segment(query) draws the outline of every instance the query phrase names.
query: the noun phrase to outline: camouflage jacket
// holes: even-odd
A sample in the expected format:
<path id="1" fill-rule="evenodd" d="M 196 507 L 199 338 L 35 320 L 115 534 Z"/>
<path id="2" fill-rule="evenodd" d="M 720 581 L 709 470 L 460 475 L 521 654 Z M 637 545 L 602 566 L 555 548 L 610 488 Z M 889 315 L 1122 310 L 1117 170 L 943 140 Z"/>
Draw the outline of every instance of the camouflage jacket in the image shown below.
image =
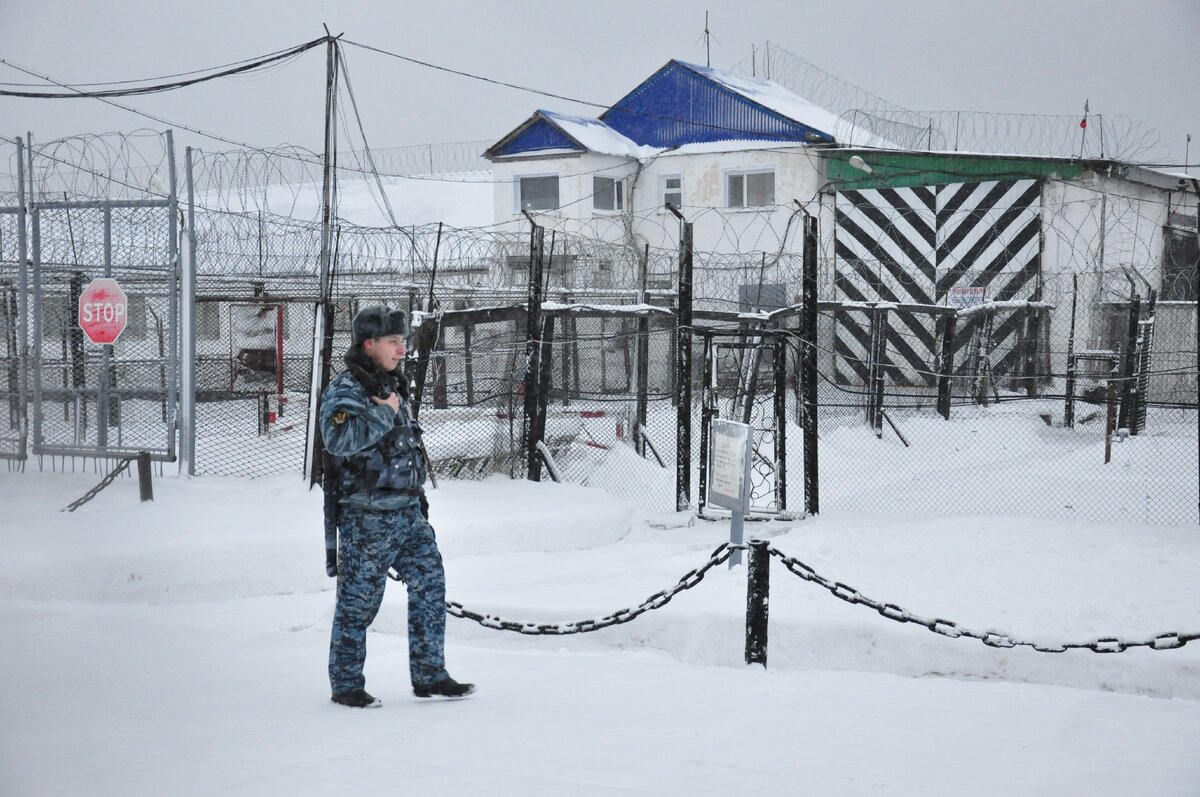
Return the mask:
<path id="1" fill-rule="evenodd" d="M 426 477 L 426 464 L 421 449 L 421 427 L 413 419 L 400 374 L 365 373 L 361 367 L 348 369 L 337 376 L 323 393 L 319 408 L 319 424 L 325 447 L 337 466 L 337 486 L 341 503 L 363 506 L 374 509 L 396 509 L 418 503 Z M 371 401 L 363 380 L 374 381 L 370 391 L 384 399 L 389 392 L 399 392 L 399 412 Z M 346 363 L 355 365 L 349 354 Z"/>

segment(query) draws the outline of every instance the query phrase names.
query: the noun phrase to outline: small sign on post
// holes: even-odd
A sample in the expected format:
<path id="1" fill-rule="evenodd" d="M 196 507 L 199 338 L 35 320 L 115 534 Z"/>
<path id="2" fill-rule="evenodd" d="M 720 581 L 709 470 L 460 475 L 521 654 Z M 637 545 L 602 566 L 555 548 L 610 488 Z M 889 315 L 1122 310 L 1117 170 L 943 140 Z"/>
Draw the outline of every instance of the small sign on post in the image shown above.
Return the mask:
<path id="1" fill-rule="evenodd" d="M 711 421 L 709 476 L 707 494 L 709 503 L 730 510 L 732 514 L 730 533 L 730 544 L 741 545 L 744 540 L 743 522 L 750 505 L 750 479 L 753 444 L 753 429 L 750 425 L 728 420 L 716 418 Z M 730 557 L 728 565 L 732 568 L 742 562 L 741 549 L 735 549 Z"/>
<path id="2" fill-rule="evenodd" d="M 110 345 L 115 343 L 127 326 L 128 318 L 128 298 L 116 280 L 111 278 L 98 278 L 92 280 L 79 296 L 78 305 L 78 324 L 89 340 L 96 345 Z"/>
<path id="3" fill-rule="evenodd" d="M 947 304 L 951 307 L 963 309 L 980 305 L 986 301 L 986 288 L 973 286 L 955 286 L 949 288 L 946 295 Z"/>

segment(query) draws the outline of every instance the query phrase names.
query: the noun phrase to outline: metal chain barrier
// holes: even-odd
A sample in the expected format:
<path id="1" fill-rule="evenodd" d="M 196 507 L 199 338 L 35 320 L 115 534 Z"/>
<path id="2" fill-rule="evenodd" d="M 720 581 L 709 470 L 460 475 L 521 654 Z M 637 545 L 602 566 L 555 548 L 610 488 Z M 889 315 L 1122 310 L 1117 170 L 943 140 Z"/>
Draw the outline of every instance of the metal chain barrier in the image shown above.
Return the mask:
<path id="1" fill-rule="evenodd" d="M 96 485 L 79 498 L 60 511 L 72 512 L 87 503 L 109 485 L 122 473 L 128 469 L 131 463 L 137 459 L 136 455 L 121 459 L 119 465 L 111 471 Z"/>
<path id="2" fill-rule="evenodd" d="M 735 550 L 743 549 L 747 546 L 724 543 L 715 549 L 703 565 L 688 572 L 672 587 L 655 593 L 633 609 L 624 608 L 604 617 L 559 623 L 539 623 L 515 621 L 472 611 L 453 601 L 447 601 L 447 611 L 453 616 L 473 621 L 486 628 L 508 631 L 529 635 L 568 635 L 596 631 L 604 628 L 629 622 L 646 612 L 661 608 L 678 594 L 699 584 L 710 569 L 727 561 Z"/>
<path id="3" fill-rule="evenodd" d="M 1160 634 L 1144 641 L 1128 641 L 1115 638 L 1101 638 L 1087 642 L 1046 645 L 1016 639 L 1007 634 L 995 631 L 976 631 L 961 627 L 955 622 L 940 618 L 927 618 L 916 615 L 895 604 L 879 602 L 861 594 L 858 590 L 848 585 L 826 579 L 800 560 L 787 556 L 772 546 L 769 554 L 779 558 L 786 568 L 801 579 L 814 583 L 828 590 L 836 597 L 848 603 L 863 605 L 873 609 L 886 618 L 902 623 L 916 623 L 935 633 L 952 638 L 967 637 L 974 638 L 991 647 L 1000 648 L 1027 647 L 1043 653 L 1059 653 L 1074 649 L 1085 649 L 1100 653 L 1120 653 L 1132 648 L 1145 647 L 1155 650 L 1166 650 L 1179 648 L 1190 642 L 1200 639 L 1200 633 L 1187 634 L 1175 632 Z"/>

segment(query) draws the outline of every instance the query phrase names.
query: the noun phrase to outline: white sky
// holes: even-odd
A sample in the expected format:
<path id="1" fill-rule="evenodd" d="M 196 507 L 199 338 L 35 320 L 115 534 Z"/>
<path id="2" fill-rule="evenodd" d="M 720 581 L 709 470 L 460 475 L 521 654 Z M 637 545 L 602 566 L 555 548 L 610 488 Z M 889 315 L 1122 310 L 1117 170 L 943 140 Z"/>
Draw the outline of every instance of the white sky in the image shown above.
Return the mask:
<path id="1" fill-rule="evenodd" d="M 605 104 L 612 103 L 672 57 L 704 63 L 704 10 L 710 10 L 713 67 L 729 68 L 747 55 L 751 43 L 768 40 L 893 103 L 916 110 L 970 110 L 1038 114 L 1079 114 L 1086 98 L 1093 113 L 1130 116 L 1159 130 L 1176 163 L 1183 162 L 1185 133 L 1195 134 L 1190 161 L 1200 161 L 1200 5 L 1191 0 L 1015 0 L 1004 4 L 935 0 L 905 2 L 760 0 L 562 2 L 353 2 L 210 0 L 202 4 L 136 0 L 3 0 L 0 4 L 0 57 L 68 82 L 132 79 L 198 69 L 285 48 L 322 35 L 322 22 L 348 38 L 453 68 Z M 438 72 L 350 47 L 349 67 L 373 147 L 500 137 L 539 107 L 594 116 L 594 109 Z M 269 75 L 222 80 L 164 95 L 123 99 L 137 108 L 257 146 L 291 142 L 319 149 L 322 123 L 324 54 L 319 49 Z M 40 142 L 63 135 L 162 126 L 93 100 L 34 100 L 0 97 L 0 135 L 10 137 L 32 131 Z M 0 63 L 0 81 L 26 81 L 27 77 Z M 180 141 L 216 150 L 230 147 L 180 134 Z"/>

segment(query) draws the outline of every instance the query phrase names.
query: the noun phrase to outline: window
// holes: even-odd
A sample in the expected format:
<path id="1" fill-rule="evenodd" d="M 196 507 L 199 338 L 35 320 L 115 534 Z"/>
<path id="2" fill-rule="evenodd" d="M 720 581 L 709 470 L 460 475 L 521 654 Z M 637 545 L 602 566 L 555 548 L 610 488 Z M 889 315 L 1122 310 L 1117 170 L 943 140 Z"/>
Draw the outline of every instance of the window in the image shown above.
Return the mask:
<path id="1" fill-rule="evenodd" d="M 1165 254 L 1163 268 L 1161 298 L 1165 300 L 1180 301 L 1195 301 L 1200 293 L 1200 281 L 1197 277 L 1197 262 L 1200 262 L 1200 244 L 1197 233 L 1196 218 L 1175 214 L 1171 214 L 1171 224 L 1165 228 Z"/>
<path id="2" fill-rule="evenodd" d="M 728 207 L 734 208 L 771 206 L 775 204 L 775 180 L 774 171 L 765 171 L 732 173 L 727 175 L 727 187 Z"/>
<path id="3" fill-rule="evenodd" d="M 670 205 L 676 208 L 682 208 L 682 175 L 665 175 L 660 178 L 660 189 L 661 198 L 660 207 Z"/>
<path id="4" fill-rule="evenodd" d="M 593 205 L 595 210 L 614 211 L 624 210 L 624 180 L 597 176 L 593 176 Z"/>
<path id="5" fill-rule="evenodd" d="M 166 323 L 165 312 L 162 316 L 152 311 L 147 313 L 147 304 L 145 295 L 129 295 L 128 300 L 128 313 L 126 329 L 121 336 L 122 341 L 147 339 L 148 330 L 152 331 L 156 339 L 159 332 L 157 321 Z M 155 321 L 148 328 L 148 317 Z M 165 336 L 165 326 L 162 331 Z"/>
<path id="6" fill-rule="evenodd" d="M 198 301 L 195 306 L 196 310 L 195 324 L 196 328 L 196 335 L 198 340 L 219 340 L 221 331 L 219 322 L 220 316 L 220 304 L 210 301 Z"/>
<path id="7" fill-rule="evenodd" d="M 517 212 L 524 210 L 551 210 L 556 209 L 560 206 L 559 193 L 559 181 L 557 175 L 522 177 L 518 180 Z"/>

